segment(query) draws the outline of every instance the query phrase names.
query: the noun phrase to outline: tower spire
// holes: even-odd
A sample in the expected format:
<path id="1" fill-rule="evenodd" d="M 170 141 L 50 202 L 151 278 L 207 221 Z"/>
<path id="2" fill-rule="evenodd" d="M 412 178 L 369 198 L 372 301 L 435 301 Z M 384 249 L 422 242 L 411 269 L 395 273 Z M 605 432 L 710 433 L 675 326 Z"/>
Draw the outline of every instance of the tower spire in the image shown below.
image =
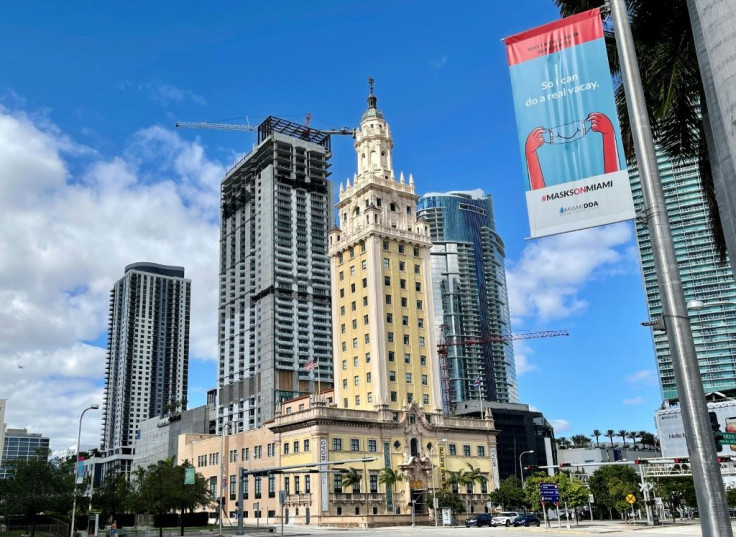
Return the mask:
<path id="1" fill-rule="evenodd" d="M 383 118 L 383 114 L 377 107 L 377 98 L 374 92 L 374 80 L 373 76 L 368 78 L 369 86 L 369 95 L 367 99 L 368 108 L 363 115 L 362 120 L 369 118 Z"/>
<path id="2" fill-rule="evenodd" d="M 369 86 L 369 96 L 367 100 L 369 109 L 377 109 L 377 98 L 374 93 L 374 80 L 373 76 L 368 78 Z"/>

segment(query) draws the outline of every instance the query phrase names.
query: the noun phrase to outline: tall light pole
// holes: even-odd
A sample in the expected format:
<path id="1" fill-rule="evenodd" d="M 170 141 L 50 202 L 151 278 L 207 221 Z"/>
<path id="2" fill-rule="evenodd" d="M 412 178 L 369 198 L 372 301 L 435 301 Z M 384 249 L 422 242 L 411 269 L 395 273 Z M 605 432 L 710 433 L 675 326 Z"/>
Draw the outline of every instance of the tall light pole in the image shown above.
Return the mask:
<path id="1" fill-rule="evenodd" d="M 225 464 L 225 427 L 230 434 L 232 422 L 230 421 L 222 425 L 221 436 L 220 463 L 220 487 L 218 502 L 220 508 L 218 513 L 219 537 L 222 537 L 223 533 L 223 515 L 225 507 L 224 502 L 225 489 L 226 485 Z"/>
<path id="2" fill-rule="evenodd" d="M 724 486 L 716 456 L 716 451 L 705 398 L 702 379 L 685 302 L 683 288 L 666 208 L 664 190 L 660 179 L 656 152 L 625 1 L 621 0 L 609 0 L 622 79 L 646 210 L 647 226 L 649 231 L 664 319 L 689 453 L 701 523 L 704 537 L 729 537 L 733 535 Z"/>
<path id="3" fill-rule="evenodd" d="M 534 450 L 523 451 L 519 456 L 519 461 L 521 476 L 522 488 L 523 490 L 524 484 L 524 472 L 522 464 L 522 457 L 526 454 L 530 454 L 534 453 Z"/>
<path id="4" fill-rule="evenodd" d="M 76 462 L 73 474 L 74 479 L 73 492 L 73 506 L 71 518 L 71 522 L 70 537 L 74 537 L 76 508 L 77 486 L 77 475 L 80 459 L 81 430 L 84 414 L 89 410 L 94 410 L 99 409 L 99 404 L 93 404 L 83 410 L 80 416 L 79 422 L 76 455 Z"/>
<path id="5" fill-rule="evenodd" d="M 436 496 L 436 492 L 434 476 L 434 465 L 433 456 L 434 444 L 430 443 L 428 447 L 430 454 L 430 458 L 431 470 L 430 468 L 431 476 L 431 481 L 433 501 L 433 506 L 434 524 L 436 528 L 438 525 L 437 508 L 438 502 Z"/>

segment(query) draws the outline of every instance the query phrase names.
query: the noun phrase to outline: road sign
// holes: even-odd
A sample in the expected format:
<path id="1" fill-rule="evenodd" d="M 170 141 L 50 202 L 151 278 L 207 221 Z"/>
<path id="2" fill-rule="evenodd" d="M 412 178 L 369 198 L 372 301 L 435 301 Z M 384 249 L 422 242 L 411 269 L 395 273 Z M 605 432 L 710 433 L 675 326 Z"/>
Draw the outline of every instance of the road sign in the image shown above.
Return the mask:
<path id="1" fill-rule="evenodd" d="M 636 501 L 636 497 L 632 494 L 627 494 L 625 500 L 630 504 L 634 504 Z"/>
<path id="2" fill-rule="evenodd" d="M 736 433 L 730 432 L 720 432 L 718 433 L 722 438 L 722 443 L 727 444 L 736 444 Z"/>
<path id="3" fill-rule="evenodd" d="M 640 483 L 639 486 L 641 492 L 644 492 L 648 490 L 652 490 L 653 489 L 653 485 L 652 484 L 648 482 L 643 482 L 645 483 Z"/>
<path id="4" fill-rule="evenodd" d="M 286 503 L 287 495 L 286 491 L 284 490 L 280 490 L 279 493 L 279 503 L 282 505 Z"/>
<path id="5" fill-rule="evenodd" d="M 541 500 L 544 502 L 550 502 L 557 503 L 559 500 L 559 492 L 557 483 L 540 483 L 539 487 L 540 491 Z"/>

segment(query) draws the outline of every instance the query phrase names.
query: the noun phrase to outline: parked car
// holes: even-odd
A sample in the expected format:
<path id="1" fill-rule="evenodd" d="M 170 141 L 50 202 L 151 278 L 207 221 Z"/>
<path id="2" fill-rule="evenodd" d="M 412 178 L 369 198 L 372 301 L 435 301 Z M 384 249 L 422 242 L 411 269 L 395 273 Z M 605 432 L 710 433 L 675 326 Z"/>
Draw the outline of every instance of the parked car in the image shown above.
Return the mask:
<path id="1" fill-rule="evenodd" d="M 472 527 L 492 526 L 492 515 L 484 513 L 479 513 L 466 519 L 465 523 L 466 527 Z"/>
<path id="2" fill-rule="evenodd" d="M 510 526 L 513 522 L 520 514 L 517 512 L 502 512 L 496 516 L 492 518 L 491 525 L 493 527 L 501 525 Z"/>
<path id="3" fill-rule="evenodd" d="M 513 522 L 514 527 L 523 526 L 528 527 L 534 525 L 539 527 L 541 523 L 539 518 L 535 515 L 530 513 L 526 513 L 524 514 L 520 514 Z"/>

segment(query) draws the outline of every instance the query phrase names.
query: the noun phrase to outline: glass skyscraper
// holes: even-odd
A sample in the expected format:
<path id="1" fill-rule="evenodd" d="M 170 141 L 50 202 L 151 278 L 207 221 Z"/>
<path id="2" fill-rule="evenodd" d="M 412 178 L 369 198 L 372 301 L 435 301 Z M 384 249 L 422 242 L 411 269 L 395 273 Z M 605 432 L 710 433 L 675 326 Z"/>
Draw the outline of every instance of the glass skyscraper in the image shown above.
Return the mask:
<path id="1" fill-rule="evenodd" d="M 658 164 L 665 195 L 667 213 L 670 224 L 686 302 L 700 299 L 706 306 L 699 310 L 688 310 L 705 392 L 720 392 L 730 396 L 736 395 L 736 301 L 736 286 L 730 264 L 721 264 L 709 227 L 709 209 L 700 182 L 697 162 L 674 163 L 659 152 Z M 638 218 L 636 227 L 649 314 L 652 319 L 661 316 L 662 310 L 649 234 L 645 218 Z M 678 398 L 669 347 L 666 334 L 654 332 L 654 342 L 663 401 L 674 403 Z M 642 193 L 638 172 L 634 169 L 631 174 L 632 190 L 636 205 L 642 205 Z"/>
<path id="2" fill-rule="evenodd" d="M 466 192 L 433 193 L 424 195 L 418 202 L 418 215 L 429 223 L 432 243 L 431 260 L 436 325 L 439 342 L 445 344 L 446 355 L 442 369 L 443 405 L 446 411 L 458 402 L 474 399 L 512 403 L 518 403 L 518 390 L 512 341 L 505 338 L 511 335 L 511 328 L 505 270 L 505 249 L 503 241 L 496 231 L 491 197 L 478 190 Z M 461 341 L 477 343 L 458 346 Z"/>
<path id="3" fill-rule="evenodd" d="M 10 461 L 19 460 L 30 460 L 39 456 L 45 458 L 49 455 L 42 451 L 50 449 L 50 439 L 35 433 L 28 433 L 27 429 L 7 429 L 5 432 L 4 442 L 2 446 L 2 465 L 0 465 L 0 479 L 6 479 L 8 469 L 7 465 Z"/>

